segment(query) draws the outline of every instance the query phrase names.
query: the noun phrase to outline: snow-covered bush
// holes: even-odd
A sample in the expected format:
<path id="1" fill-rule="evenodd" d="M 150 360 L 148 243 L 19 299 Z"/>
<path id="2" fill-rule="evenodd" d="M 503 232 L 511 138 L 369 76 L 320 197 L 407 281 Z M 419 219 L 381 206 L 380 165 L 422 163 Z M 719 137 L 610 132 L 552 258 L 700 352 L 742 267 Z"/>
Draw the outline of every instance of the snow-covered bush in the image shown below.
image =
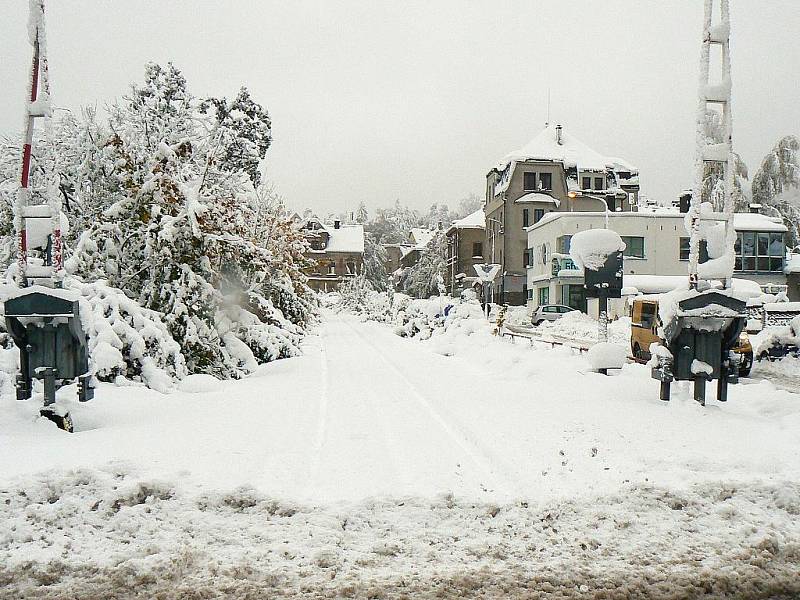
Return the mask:
<path id="1" fill-rule="evenodd" d="M 88 337 L 91 373 L 100 381 L 113 381 L 126 380 L 140 382 L 161 392 L 169 391 L 175 381 L 184 377 L 187 373 L 186 363 L 179 344 L 174 339 L 158 313 L 144 308 L 117 289 L 110 287 L 104 282 L 85 283 L 74 277 L 66 277 L 63 288 L 80 292 L 80 317 L 83 328 Z M 19 290 L 10 273 L 9 280 L 0 291 L 0 313 L 3 306 L 2 301 L 9 295 Z M 0 328 L 6 338 L 4 320 L 0 317 Z M 9 346 L 10 340 L 6 339 L 4 344 Z"/>
<path id="2" fill-rule="evenodd" d="M 335 299 L 335 303 L 330 304 L 331 308 L 337 312 L 348 312 L 359 316 L 364 320 L 387 322 L 390 318 L 390 303 L 388 293 L 374 290 L 370 281 L 362 274 L 346 281 L 340 285 L 334 298 L 329 298 L 326 302 Z"/>
<path id="3" fill-rule="evenodd" d="M 88 338 L 88 347 L 95 376 L 102 381 L 113 381 L 118 377 L 141 382 L 158 391 L 165 392 L 171 388 L 173 381 L 186 375 L 186 364 L 179 345 L 171 335 L 158 313 L 144 308 L 118 290 L 110 287 L 103 282 L 85 283 L 69 277 L 65 282 L 65 288 L 80 291 L 83 300 L 81 304 L 81 321 Z"/>
<path id="4" fill-rule="evenodd" d="M 623 367 L 627 360 L 627 349 L 623 346 L 609 342 L 601 342 L 591 346 L 587 354 L 588 359 L 593 369 L 597 370 L 604 369 L 618 369 Z"/>

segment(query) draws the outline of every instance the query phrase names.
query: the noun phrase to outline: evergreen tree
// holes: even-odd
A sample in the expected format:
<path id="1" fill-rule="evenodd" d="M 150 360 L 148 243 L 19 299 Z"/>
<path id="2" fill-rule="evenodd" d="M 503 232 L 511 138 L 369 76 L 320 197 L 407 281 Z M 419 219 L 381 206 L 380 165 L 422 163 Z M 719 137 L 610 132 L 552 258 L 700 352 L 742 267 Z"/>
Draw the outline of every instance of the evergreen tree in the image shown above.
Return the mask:
<path id="1" fill-rule="evenodd" d="M 418 262 L 405 275 L 403 286 L 404 291 L 410 295 L 419 298 L 426 298 L 432 295 L 438 295 L 441 290 L 441 284 L 446 271 L 447 249 L 447 238 L 443 230 L 438 230 L 428 243 Z"/>
<path id="2" fill-rule="evenodd" d="M 364 260 L 363 264 L 364 270 L 364 277 L 374 290 L 379 291 L 385 291 L 387 286 L 387 280 L 388 276 L 385 267 L 387 259 L 387 255 L 383 246 L 375 241 L 374 235 L 367 232 L 365 235 L 365 241 Z"/>
<path id="3" fill-rule="evenodd" d="M 147 64 L 144 83 L 112 106 L 107 137 L 99 142 L 101 171 L 88 174 L 101 182 L 91 186 L 93 222 L 82 235 L 68 267 L 86 278 L 104 278 L 136 299 L 147 308 L 161 314 L 172 336 L 181 343 L 189 372 L 206 372 L 225 377 L 249 373 L 258 363 L 296 353 L 302 326 L 310 321 L 315 304 L 302 271 L 304 242 L 283 210 L 262 186 L 256 189 L 258 162 L 269 145 L 269 122 L 266 111 L 255 103 L 244 88 L 231 104 L 223 99 L 197 104 L 187 88 L 186 81 L 176 68 Z M 207 113 L 210 105 L 216 109 L 212 119 Z"/>
<path id="4" fill-rule="evenodd" d="M 252 99 L 246 87 L 242 87 L 234 100 L 229 102 L 224 98 L 210 98 L 200 104 L 200 112 L 205 115 L 213 106 L 215 119 L 216 133 L 212 150 L 215 160 L 219 161 L 220 170 L 228 172 L 235 171 L 244 171 L 256 187 L 262 179 L 258 167 L 272 141 L 270 116 L 266 110 Z"/>
<path id="5" fill-rule="evenodd" d="M 796 136 L 790 135 L 780 139 L 770 153 L 765 156 L 758 171 L 753 179 L 752 188 L 753 201 L 761 204 L 780 215 L 789 230 L 793 247 L 800 244 L 800 141 Z"/>

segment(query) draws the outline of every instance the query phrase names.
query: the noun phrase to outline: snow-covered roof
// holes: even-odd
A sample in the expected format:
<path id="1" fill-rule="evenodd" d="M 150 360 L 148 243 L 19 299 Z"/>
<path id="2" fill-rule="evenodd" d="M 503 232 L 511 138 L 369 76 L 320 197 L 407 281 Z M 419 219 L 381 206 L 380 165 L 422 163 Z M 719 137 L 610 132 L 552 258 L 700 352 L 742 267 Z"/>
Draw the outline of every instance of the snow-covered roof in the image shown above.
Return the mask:
<path id="1" fill-rule="evenodd" d="M 329 239 L 325 250 L 329 252 L 364 253 L 364 229 L 362 224 L 342 224 L 338 229 L 333 226 L 327 225 L 325 228 L 329 235 Z"/>
<path id="2" fill-rule="evenodd" d="M 448 230 L 449 231 L 453 229 L 485 229 L 485 214 L 482 208 L 461 219 L 454 221 Z"/>
<path id="3" fill-rule="evenodd" d="M 787 228 L 780 219 L 757 213 L 734 213 L 734 229 L 741 231 L 758 231 L 781 232 L 788 232 Z"/>
<path id="4" fill-rule="evenodd" d="M 434 235 L 434 231 L 424 228 L 411 228 L 410 236 L 413 240 L 416 245 L 424 247 L 432 239 Z"/>
<path id="5" fill-rule="evenodd" d="M 556 125 L 548 125 L 537 136 L 521 149 L 510 153 L 503 158 L 498 166 L 498 170 L 502 171 L 512 162 L 517 162 L 529 160 L 545 160 L 563 163 L 565 167 L 576 167 L 580 170 L 601 171 L 618 166 L 627 171 L 638 171 L 632 164 L 615 157 L 605 157 L 578 139 L 561 127 L 561 140 L 559 144 Z"/>
<path id="6" fill-rule="evenodd" d="M 520 203 L 541 202 L 555 204 L 556 208 L 560 205 L 560 201 L 556 198 L 545 193 L 535 192 L 531 192 L 524 195 L 514 201 L 516 203 Z"/>

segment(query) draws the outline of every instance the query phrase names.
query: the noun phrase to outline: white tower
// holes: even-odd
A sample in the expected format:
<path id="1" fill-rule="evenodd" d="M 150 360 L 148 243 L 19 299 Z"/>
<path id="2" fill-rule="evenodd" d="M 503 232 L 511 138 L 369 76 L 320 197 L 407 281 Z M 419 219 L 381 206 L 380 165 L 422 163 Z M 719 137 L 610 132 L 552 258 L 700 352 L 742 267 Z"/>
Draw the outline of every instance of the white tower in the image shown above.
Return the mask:
<path id="1" fill-rule="evenodd" d="M 734 180 L 734 159 L 732 150 L 731 91 L 730 31 L 729 0 L 704 0 L 704 17 L 701 52 L 697 113 L 695 179 L 689 212 L 690 226 L 690 245 L 689 268 L 690 287 L 697 289 L 699 253 L 701 237 L 701 195 L 706 163 L 722 163 L 724 170 L 724 214 L 727 218 L 725 242 L 727 256 L 733 257 L 736 234 L 733 221 L 734 209 L 732 195 Z M 704 127 L 709 109 L 719 111 L 721 115 L 723 138 L 719 143 L 707 143 Z M 733 272 L 733 260 L 724 278 L 725 287 L 730 288 Z M 717 71 L 712 70 L 712 61 Z"/>

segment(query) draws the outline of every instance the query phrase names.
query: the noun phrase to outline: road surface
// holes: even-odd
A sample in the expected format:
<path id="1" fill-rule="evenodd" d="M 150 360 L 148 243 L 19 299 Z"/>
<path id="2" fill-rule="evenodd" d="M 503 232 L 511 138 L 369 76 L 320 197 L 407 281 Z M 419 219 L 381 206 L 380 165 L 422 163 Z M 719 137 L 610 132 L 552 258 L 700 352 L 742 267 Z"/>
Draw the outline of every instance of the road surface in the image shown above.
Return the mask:
<path id="1" fill-rule="evenodd" d="M 591 373 L 584 358 L 563 349 L 534 349 L 476 332 L 422 342 L 397 337 L 388 326 L 329 314 L 300 357 L 265 365 L 257 375 L 239 382 L 187 383 L 168 397 L 139 387 L 102 386 L 94 402 L 72 406 L 79 432 L 70 436 L 35 418 L 35 405 L 13 400 L 6 381 L 1 408 L 8 421 L 0 436 L 0 598 L 193 597 L 496 598 L 514 596 L 561 598 L 797 597 L 800 587 L 796 575 L 800 554 L 800 421 L 797 397 L 762 382 L 733 388 L 729 404 L 701 408 L 678 391 L 670 405 L 657 401 L 657 386 L 642 365 L 629 365 L 614 378 Z"/>

